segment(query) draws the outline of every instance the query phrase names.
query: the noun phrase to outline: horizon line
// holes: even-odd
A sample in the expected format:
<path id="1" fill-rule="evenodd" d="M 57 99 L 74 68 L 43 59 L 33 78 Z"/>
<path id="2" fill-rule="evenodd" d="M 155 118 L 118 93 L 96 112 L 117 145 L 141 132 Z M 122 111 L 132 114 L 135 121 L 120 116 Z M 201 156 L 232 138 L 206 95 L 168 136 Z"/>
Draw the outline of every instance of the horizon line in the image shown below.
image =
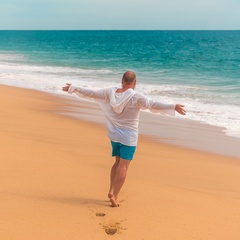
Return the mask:
<path id="1" fill-rule="evenodd" d="M 0 31 L 240 31 L 240 29 L 0 29 Z"/>

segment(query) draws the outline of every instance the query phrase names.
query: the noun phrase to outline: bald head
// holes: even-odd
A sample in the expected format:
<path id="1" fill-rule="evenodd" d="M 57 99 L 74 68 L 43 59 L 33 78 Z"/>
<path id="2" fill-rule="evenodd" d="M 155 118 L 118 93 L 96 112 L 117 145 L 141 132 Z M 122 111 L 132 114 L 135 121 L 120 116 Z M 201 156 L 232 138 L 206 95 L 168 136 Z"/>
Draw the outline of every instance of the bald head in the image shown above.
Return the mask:
<path id="1" fill-rule="evenodd" d="M 128 71 L 124 73 L 122 79 L 122 83 L 127 85 L 131 85 L 135 83 L 136 81 L 136 76 L 134 72 L 132 71 Z"/>
<path id="2" fill-rule="evenodd" d="M 135 89 L 136 83 L 136 76 L 134 72 L 132 71 L 128 71 L 124 73 L 122 79 L 122 88 L 117 89 L 117 91 L 118 93 L 123 92 L 129 89 L 130 88 Z"/>

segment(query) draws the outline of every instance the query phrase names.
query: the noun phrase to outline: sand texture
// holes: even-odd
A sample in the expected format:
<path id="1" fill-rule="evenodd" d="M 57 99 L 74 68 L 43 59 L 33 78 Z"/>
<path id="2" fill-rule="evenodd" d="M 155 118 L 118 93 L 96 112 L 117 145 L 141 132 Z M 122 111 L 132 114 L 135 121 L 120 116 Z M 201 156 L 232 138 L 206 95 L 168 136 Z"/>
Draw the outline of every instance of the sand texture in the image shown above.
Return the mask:
<path id="1" fill-rule="evenodd" d="M 57 113 L 72 104 L 65 99 L 40 92 L 12 87 L 0 86 L 1 92 L 0 97 L 1 107 L 0 130 L 1 161 L 0 176 L 0 239 L 9 240 L 101 240 L 110 239 L 143 240 L 240 240 L 240 159 L 207 153 L 157 142 L 148 137 L 140 136 L 136 155 L 130 166 L 127 179 L 119 196 L 120 208 L 111 208 L 107 196 L 109 185 L 109 172 L 114 160 L 111 156 L 111 148 L 103 126 L 85 121 L 71 118 Z"/>

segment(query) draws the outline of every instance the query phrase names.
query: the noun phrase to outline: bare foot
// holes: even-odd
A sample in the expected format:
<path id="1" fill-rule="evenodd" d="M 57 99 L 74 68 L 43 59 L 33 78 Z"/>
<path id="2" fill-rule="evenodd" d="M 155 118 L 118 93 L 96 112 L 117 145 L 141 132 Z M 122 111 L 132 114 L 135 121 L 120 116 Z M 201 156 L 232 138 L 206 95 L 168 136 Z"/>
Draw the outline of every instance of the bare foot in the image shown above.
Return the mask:
<path id="1" fill-rule="evenodd" d="M 108 198 L 112 198 L 113 196 L 113 195 L 110 191 L 108 194 Z"/>
<path id="2" fill-rule="evenodd" d="M 119 207 L 119 205 L 114 197 L 112 196 L 110 199 L 110 201 L 112 205 L 110 206 L 115 207 Z"/>

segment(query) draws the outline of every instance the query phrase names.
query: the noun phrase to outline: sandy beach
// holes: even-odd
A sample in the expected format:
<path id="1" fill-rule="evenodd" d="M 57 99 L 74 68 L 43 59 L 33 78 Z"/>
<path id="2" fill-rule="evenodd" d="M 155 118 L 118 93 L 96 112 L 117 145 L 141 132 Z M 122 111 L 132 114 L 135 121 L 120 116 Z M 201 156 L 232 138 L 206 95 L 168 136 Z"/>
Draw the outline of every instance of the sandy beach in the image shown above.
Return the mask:
<path id="1" fill-rule="evenodd" d="M 198 240 L 202 239 L 215 240 L 240 240 L 239 226 L 240 222 L 240 158 L 227 156 L 200 151 L 161 142 L 140 134 L 137 151 L 129 170 L 127 180 L 120 195 L 120 208 L 111 208 L 107 196 L 109 185 L 109 172 L 114 160 L 111 156 L 111 149 L 104 127 L 100 124 L 68 117 L 62 114 L 65 109 L 73 107 L 72 102 L 66 99 L 45 93 L 26 89 L 16 88 L 0 85 L 1 92 L 0 97 L 1 107 L 0 130 L 1 157 L 0 188 L 0 239 L 9 240 L 67 240 L 91 240 L 119 239 L 130 240 L 160 240 Z M 192 131 L 200 136 L 200 131 L 192 125 L 186 129 L 180 124 L 174 127 L 179 130 Z M 161 121 L 163 126 L 169 124 L 168 119 Z M 210 130 L 207 139 L 215 137 Z M 238 139 L 231 138 L 232 142 L 237 144 Z M 219 148 L 228 147 L 220 144 Z M 171 132 L 171 140 L 175 134 Z"/>

